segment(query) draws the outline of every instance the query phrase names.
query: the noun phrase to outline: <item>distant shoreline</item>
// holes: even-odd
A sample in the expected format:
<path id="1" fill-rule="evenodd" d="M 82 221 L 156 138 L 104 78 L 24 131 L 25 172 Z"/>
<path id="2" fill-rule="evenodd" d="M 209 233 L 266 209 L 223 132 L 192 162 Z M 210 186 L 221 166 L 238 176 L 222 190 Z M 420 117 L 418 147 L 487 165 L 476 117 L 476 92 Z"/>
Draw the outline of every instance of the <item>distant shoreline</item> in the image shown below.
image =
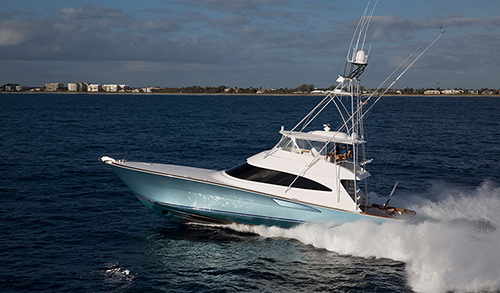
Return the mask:
<path id="1" fill-rule="evenodd" d="M 160 96 L 219 96 L 270 96 L 268 97 L 277 96 L 302 96 L 321 97 L 327 94 L 262 94 L 234 93 L 153 93 L 143 93 L 121 92 L 49 92 L 45 91 L 33 92 L 28 92 L 0 91 L 0 95 L 3 94 L 48 94 L 73 95 L 77 94 L 86 95 L 130 95 L 153 96 L 155 95 Z M 437 97 L 500 97 L 500 94 L 490 94 L 486 95 L 480 94 L 472 95 L 474 94 L 462 94 L 458 95 L 446 94 L 433 95 L 415 94 L 387 94 L 383 96 L 390 97 L 430 97 L 428 98 Z"/>

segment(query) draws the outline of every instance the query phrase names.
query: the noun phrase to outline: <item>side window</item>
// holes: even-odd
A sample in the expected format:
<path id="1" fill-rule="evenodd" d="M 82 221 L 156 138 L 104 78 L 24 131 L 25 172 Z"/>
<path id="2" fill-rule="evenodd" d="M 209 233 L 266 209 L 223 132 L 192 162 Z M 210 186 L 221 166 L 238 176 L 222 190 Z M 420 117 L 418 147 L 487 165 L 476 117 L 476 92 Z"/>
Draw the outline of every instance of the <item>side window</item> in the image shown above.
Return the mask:
<path id="1" fill-rule="evenodd" d="M 284 186 L 288 186 L 296 179 L 296 175 L 291 174 L 283 172 L 251 166 L 247 162 L 232 169 L 226 170 L 226 173 L 231 176 L 241 179 Z M 322 191 L 332 191 L 331 189 L 319 183 L 309 179 L 303 177 L 299 177 L 294 183 L 292 187 L 298 188 L 315 190 Z"/>

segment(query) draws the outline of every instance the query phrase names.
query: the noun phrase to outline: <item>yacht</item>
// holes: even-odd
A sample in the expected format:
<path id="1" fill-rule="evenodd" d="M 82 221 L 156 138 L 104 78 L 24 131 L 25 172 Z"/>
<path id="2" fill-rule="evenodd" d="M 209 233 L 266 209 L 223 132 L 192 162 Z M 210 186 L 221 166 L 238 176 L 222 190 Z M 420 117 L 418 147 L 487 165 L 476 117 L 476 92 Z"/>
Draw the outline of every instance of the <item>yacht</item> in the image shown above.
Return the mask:
<path id="1" fill-rule="evenodd" d="M 407 220 L 416 215 L 415 211 L 389 205 L 389 199 L 383 203 L 372 203 L 368 197 L 367 179 L 371 176 L 367 168 L 372 159 L 366 158 L 363 121 L 367 112 L 383 94 L 378 95 L 374 103 L 373 95 L 362 96 L 360 89 L 360 77 L 366 68 L 369 54 L 364 47 L 364 42 L 373 11 L 367 7 L 355 31 L 347 56 L 344 72 L 337 79 L 338 86 L 330 92 L 301 120 L 291 130 L 286 130 L 282 126 L 280 132 L 281 138 L 275 146 L 249 157 L 236 167 L 225 170 L 213 170 L 167 164 L 118 160 L 105 156 L 99 159 L 108 165 L 131 190 L 144 205 L 160 216 L 175 222 L 237 223 L 255 225 L 277 226 L 286 228 L 305 223 L 330 223 L 338 225 L 348 222 L 363 220 L 379 223 L 390 221 Z M 334 130 L 329 124 L 319 123 L 321 129 L 310 129 L 311 123 L 327 108 L 333 107 L 338 114 Z M 391 193 L 395 190 L 397 182 Z"/>

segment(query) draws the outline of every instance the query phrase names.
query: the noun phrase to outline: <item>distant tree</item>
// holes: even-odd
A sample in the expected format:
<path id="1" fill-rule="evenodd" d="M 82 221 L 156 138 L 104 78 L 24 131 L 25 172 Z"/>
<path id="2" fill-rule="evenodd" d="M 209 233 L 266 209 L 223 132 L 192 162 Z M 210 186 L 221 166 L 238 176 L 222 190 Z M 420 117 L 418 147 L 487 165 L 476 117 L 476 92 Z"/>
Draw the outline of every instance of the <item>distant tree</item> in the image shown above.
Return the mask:
<path id="1" fill-rule="evenodd" d="M 217 89 L 217 93 L 224 93 L 226 88 L 226 86 L 224 85 L 220 85 Z"/>
<path id="2" fill-rule="evenodd" d="M 425 90 L 423 89 L 417 89 L 416 91 L 415 89 L 415 94 L 419 94 L 420 95 L 424 94 Z"/>
<path id="3" fill-rule="evenodd" d="M 203 91 L 203 93 L 217 93 L 217 88 L 211 87 L 205 87 Z"/>
<path id="4" fill-rule="evenodd" d="M 414 94 L 414 92 L 413 88 L 407 88 L 409 87 L 405 88 L 402 90 L 401 89 L 402 94 Z"/>
<path id="5" fill-rule="evenodd" d="M 482 88 L 479 90 L 479 94 L 483 94 L 481 93 L 486 92 L 490 91 L 494 92 L 494 90 L 487 88 Z"/>
<path id="6" fill-rule="evenodd" d="M 314 90 L 314 85 L 312 84 L 303 84 L 295 89 L 297 90 L 297 91 L 305 93 L 308 93 Z"/>
<path id="7" fill-rule="evenodd" d="M 283 88 L 277 89 L 274 91 L 272 92 L 275 94 L 294 94 L 292 93 L 296 91 L 296 89 L 290 89 L 286 87 L 287 88 Z"/>
<path id="8" fill-rule="evenodd" d="M 16 87 L 14 86 L 19 86 L 19 84 L 15 83 L 8 83 L 6 84 L 5 84 L 2 86 L 0 88 L 5 88 L 7 86 Z"/>
<path id="9" fill-rule="evenodd" d="M 255 94 L 257 91 L 257 89 L 255 89 L 252 87 L 248 88 L 240 89 L 239 93 L 240 91 L 240 93 L 249 94 Z"/>

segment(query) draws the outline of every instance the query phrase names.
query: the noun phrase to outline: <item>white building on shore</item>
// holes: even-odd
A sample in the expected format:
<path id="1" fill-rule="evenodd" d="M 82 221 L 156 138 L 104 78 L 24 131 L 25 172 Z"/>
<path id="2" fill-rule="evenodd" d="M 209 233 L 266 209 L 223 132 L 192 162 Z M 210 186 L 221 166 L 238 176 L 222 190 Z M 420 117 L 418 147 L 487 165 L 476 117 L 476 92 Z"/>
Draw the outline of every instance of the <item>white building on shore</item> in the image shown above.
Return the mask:
<path id="1" fill-rule="evenodd" d="M 25 91 L 30 89 L 30 87 L 26 86 L 16 85 L 15 87 L 15 91 L 21 92 L 19 91 Z"/>
<path id="2" fill-rule="evenodd" d="M 116 84 L 105 84 L 102 86 L 102 90 L 105 92 L 118 92 L 118 85 Z"/>
<path id="3" fill-rule="evenodd" d="M 101 87 L 99 84 L 89 84 L 87 88 L 87 91 L 90 92 L 97 92 L 101 91 L 102 88 Z"/>
<path id="4" fill-rule="evenodd" d="M 311 90 L 310 94 L 326 94 L 326 91 L 317 89 L 316 89 L 312 91 Z"/>
<path id="5" fill-rule="evenodd" d="M 57 91 L 62 90 L 63 86 L 63 84 L 59 83 L 46 83 L 45 86 L 45 91 Z"/>
<path id="6" fill-rule="evenodd" d="M 130 90 L 130 86 L 129 85 L 121 84 L 119 85 L 118 86 L 118 91 L 121 92 L 125 92 Z"/>
<path id="7" fill-rule="evenodd" d="M 130 89 L 130 87 L 129 85 L 121 84 L 106 84 L 102 86 L 102 90 L 105 92 L 125 92 Z"/>
<path id="8" fill-rule="evenodd" d="M 76 92 L 83 91 L 87 91 L 87 83 L 81 83 L 72 82 L 68 83 L 68 91 Z"/>
<path id="9" fill-rule="evenodd" d="M 463 93 L 459 90 L 449 89 L 445 90 L 444 91 L 443 89 L 442 94 L 449 95 L 455 95 Z"/>

